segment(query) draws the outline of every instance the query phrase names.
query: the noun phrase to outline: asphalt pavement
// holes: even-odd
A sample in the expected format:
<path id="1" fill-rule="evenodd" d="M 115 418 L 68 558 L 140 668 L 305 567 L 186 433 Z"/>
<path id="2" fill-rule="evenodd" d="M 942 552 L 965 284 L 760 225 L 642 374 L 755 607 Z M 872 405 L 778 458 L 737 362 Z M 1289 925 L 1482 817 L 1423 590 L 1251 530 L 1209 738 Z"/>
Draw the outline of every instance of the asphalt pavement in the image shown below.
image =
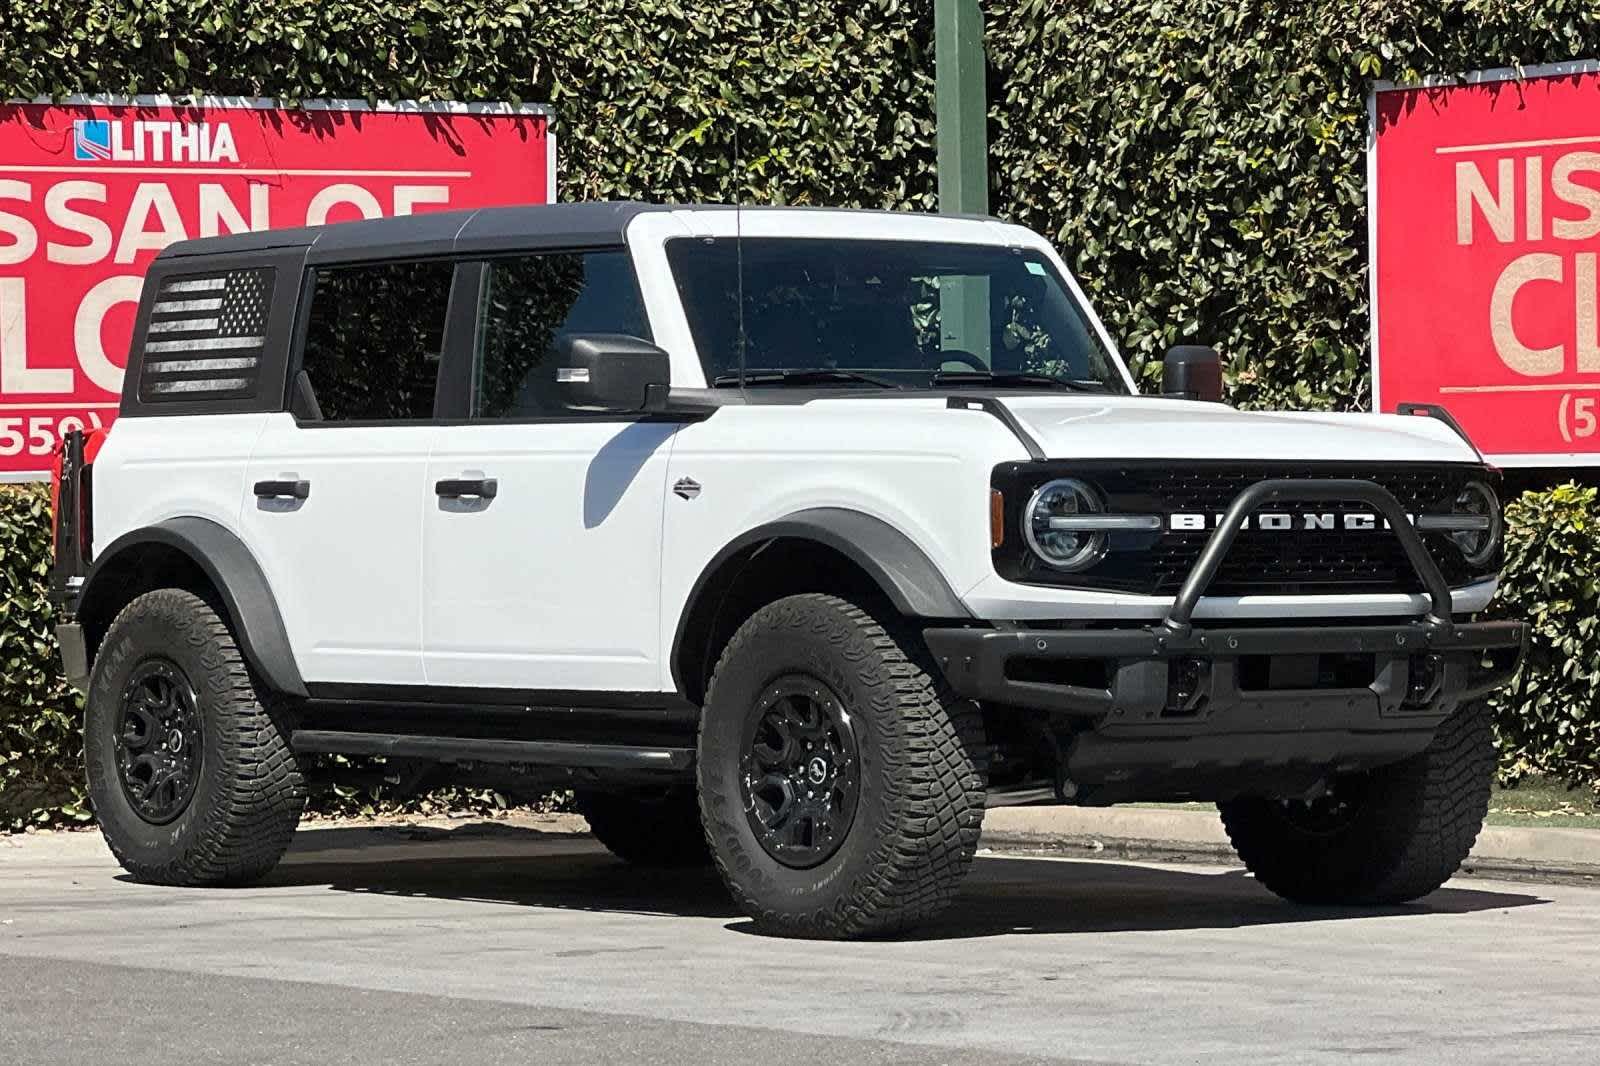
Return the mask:
<path id="1" fill-rule="evenodd" d="M 1164 1064 L 1325 1063 L 1590 1063 L 1600 1058 L 1600 1017 L 1593 1005 L 1600 964 L 1600 887 L 1458 880 L 1420 904 L 1376 913 L 1290 907 L 1229 866 L 982 855 L 960 901 L 944 918 L 903 940 L 849 944 L 784 941 L 757 935 L 708 872 L 636 871 L 553 822 L 543 828 L 464 824 L 442 829 L 305 828 L 285 864 L 261 887 L 227 890 L 163 889 L 127 882 L 94 834 L 44 834 L 0 839 L 0 1063 L 277 1063 L 571 1063 L 754 1064 L 1063 1062 Z"/>

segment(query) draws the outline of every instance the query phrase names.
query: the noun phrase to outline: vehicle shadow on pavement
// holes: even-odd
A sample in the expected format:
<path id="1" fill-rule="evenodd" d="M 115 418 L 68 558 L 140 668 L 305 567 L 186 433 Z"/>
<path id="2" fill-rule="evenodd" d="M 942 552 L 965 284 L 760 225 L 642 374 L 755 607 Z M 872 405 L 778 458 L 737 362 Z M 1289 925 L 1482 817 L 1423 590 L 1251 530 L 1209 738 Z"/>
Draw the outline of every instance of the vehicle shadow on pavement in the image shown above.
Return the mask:
<path id="1" fill-rule="evenodd" d="M 1053 862 L 989 855 L 980 857 L 956 902 L 939 917 L 907 934 L 906 940 L 941 940 L 1028 933 L 1086 933 L 1233 928 L 1409 915 L 1454 914 L 1536 905 L 1547 901 L 1532 893 L 1459 887 L 1459 881 L 1413 904 L 1382 907 L 1297 906 L 1272 895 L 1243 870 L 1211 866 L 1149 865 L 1098 859 L 1081 859 Z"/>
<path id="2" fill-rule="evenodd" d="M 325 885 L 332 890 L 608 912 L 712 918 L 740 917 L 715 871 L 709 868 L 655 869 L 635 867 L 616 859 L 585 834 L 542 830 L 489 822 L 463 824 L 446 830 L 428 827 L 332 828 L 300 833 L 283 861 L 262 884 L 268 885 Z"/>
<path id="3" fill-rule="evenodd" d="M 501 903 L 520 906 L 729 920 L 729 930 L 754 934 L 754 926 L 735 908 L 715 872 L 708 868 L 662 870 L 633 867 L 609 855 L 588 837 L 487 823 L 449 829 L 328 829 L 302 834 L 288 857 L 265 883 L 270 886 L 326 886 L 332 890 Z M 1520 892 L 1461 887 L 1459 881 L 1414 904 L 1379 908 L 1306 907 L 1278 900 L 1241 870 L 1082 859 L 1051 861 L 989 854 L 979 856 L 958 900 L 942 916 L 908 933 L 903 940 L 944 940 L 1033 933 L 1087 933 L 1222 928 L 1381 917 L 1457 914 L 1546 903 L 1534 890 Z"/>

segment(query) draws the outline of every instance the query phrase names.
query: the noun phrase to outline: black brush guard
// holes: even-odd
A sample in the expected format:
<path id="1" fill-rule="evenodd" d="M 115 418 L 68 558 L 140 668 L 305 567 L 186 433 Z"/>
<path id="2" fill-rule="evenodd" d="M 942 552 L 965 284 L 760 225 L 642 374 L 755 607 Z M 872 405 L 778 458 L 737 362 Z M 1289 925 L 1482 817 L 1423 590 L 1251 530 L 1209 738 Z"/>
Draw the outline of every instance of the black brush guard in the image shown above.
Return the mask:
<path id="1" fill-rule="evenodd" d="M 1277 479 L 1260 481 L 1235 497 L 1161 622 L 1141 627 L 1064 629 L 998 623 L 992 628 L 929 628 L 924 638 L 952 687 L 962 697 L 1079 720 L 1064 762 L 1075 781 L 1108 781 L 1150 774 L 1191 778 L 1244 766 L 1330 765 L 1349 770 L 1401 758 L 1423 748 L 1437 725 L 1458 706 L 1505 683 L 1514 671 L 1525 643 L 1525 625 L 1519 621 L 1455 622 L 1450 588 L 1395 496 L 1374 482 L 1354 479 Z M 1247 516 L 1266 503 L 1343 500 L 1369 505 L 1385 518 L 1426 590 L 1430 605 L 1420 618 L 1376 624 L 1335 620 L 1308 624 L 1193 625 L 1193 613 L 1214 579 Z M 1372 679 L 1364 683 L 1322 683 L 1319 664 L 1338 662 Z"/>

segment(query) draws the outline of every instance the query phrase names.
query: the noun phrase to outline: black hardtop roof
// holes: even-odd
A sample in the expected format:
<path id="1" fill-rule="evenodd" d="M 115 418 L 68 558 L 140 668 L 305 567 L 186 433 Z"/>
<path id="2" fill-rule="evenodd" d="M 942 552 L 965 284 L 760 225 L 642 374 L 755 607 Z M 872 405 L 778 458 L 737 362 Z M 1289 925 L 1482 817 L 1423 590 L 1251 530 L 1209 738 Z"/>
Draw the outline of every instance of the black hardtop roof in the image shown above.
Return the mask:
<path id="1" fill-rule="evenodd" d="M 306 249 L 308 263 L 555 248 L 603 244 L 621 245 L 628 222 L 642 213 L 671 210 L 733 210 L 733 204 L 654 204 L 639 202 L 580 202 L 443 211 L 317 226 L 268 230 L 188 240 L 174 243 L 159 253 L 158 259 Z M 952 215 L 941 217 L 992 220 L 992 216 Z M 791 207 L 775 208 L 748 206 L 743 210 L 796 210 Z"/>
<path id="2" fill-rule="evenodd" d="M 168 245 L 157 257 L 163 259 L 307 248 L 310 261 L 323 261 L 420 256 L 602 243 L 622 244 L 625 226 L 641 213 L 671 209 L 675 206 L 628 202 L 585 202 L 443 211 L 307 227 L 278 229 L 187 240 Z"/>

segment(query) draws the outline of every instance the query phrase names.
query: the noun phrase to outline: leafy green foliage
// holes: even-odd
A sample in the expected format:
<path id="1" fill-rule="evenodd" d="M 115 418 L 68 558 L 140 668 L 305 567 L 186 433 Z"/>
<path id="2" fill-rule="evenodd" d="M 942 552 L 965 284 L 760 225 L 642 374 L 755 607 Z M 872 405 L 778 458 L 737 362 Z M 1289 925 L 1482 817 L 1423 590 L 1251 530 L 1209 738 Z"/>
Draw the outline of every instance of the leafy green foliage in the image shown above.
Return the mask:
<path id="1" fill-rule="evenodd" d="M 1495 699 L 1502 774 L 1512 781 L 1531 772 L 1545 772 L 1600 785 L 1600 496 L 1595 488 L 1565 484 L 1545 493 L 1526 493 L 1507 507 L 1507 568 L 1496 610 L 1503 615 L 1528 619 L 1532 629 L 1527 662 L 1515 682 Z"/>
<path id="2" fill-rule="evenodd" d="M 0 832 L 57 821 L 81 821 L 89 818 L 82 785 L 81 698 L 67 686 L 61 674 L 58 649 L 53 632 L 53 610 L 48 598 L 48 571 L 51 553 L 48 491 L 41 488 L 0 486 Z"/>
<path id="3" fill-rule="evenodd" d="M 439 0 L 32 0 L 0 7 L 0 99 L 91 93 L 359 98 L 539 101 L 556 107 L 564 197 L 580 200 L 641 197 L 659 201 L 746 201 L 865 206 L 933 206 L 932 0 L 871 0 L 764 5 L 713 0 L 552 0 L 546 3 Z M 735 182 L 734 154 L 736 126 L 744 178 Z"/>

